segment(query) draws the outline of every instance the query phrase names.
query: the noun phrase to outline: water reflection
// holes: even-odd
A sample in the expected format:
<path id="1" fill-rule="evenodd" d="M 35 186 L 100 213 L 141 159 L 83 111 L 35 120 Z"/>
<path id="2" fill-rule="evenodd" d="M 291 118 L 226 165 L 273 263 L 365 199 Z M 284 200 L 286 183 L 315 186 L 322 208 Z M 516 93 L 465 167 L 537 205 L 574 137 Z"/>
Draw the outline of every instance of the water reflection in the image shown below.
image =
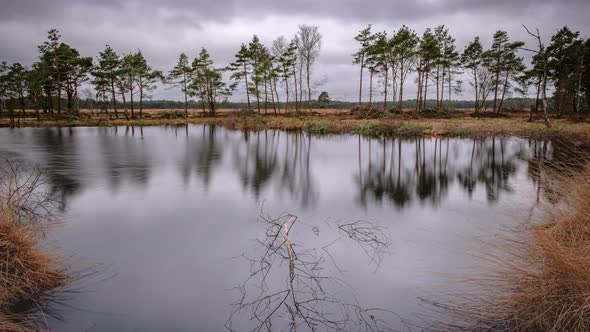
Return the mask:
<path id="1" fill-rule="evenodd" d="M 19 145 L 12 148 L 8 145 L 2 152 L 17 152 L 28 149 L 35 151 L 32 160 L 47 169 L 52 190 L 60 199 L 64 210 L 69 199 L 82 191 L 94 172 L 103 172 L 106 183 L 112 192 L 117 192 L 125 182 L 143 188 L 157 173 L 154 169 L 173 164 L 186 187 L 194 176 L 207 192 L 217 173 L 222 181 L 235 181 L 256 200 L 269 199 L 276 195 L 284 195 L 297 202 L 301 208 L 313 208 L 325 187 L 322 183 L 348 181 L 338 175 L 319 178 L 314 175 L 325 162 L 343 170 L 350 169 L 356 194 L 355 202 L 362 208 L 388 203 L 401 210 L 414 202 L 438 208 L 448 195 L 453 183 L 471 198 L 480 187 L 489 202 L 497 202 L 503 193 L 513 192 L 513 181 L 519 167 L 526 166 L 529 179 L 538 185 L 539 196 L 542 191 L 542 167 L 579 167 L 579 163 L 566 164 L 577 157 L 571 144 L 497 137 L 467 139 L 429 138 L 406 139 L 390 138 L 371 139 L 360 137 L 320 138 L 301 133 L 273 131 L 235 132 L 213 126 L 181 126 L 144 128 L 136 126 L 104 128 L 43 128 L 24 131 L 29 135 L 4 135 L 8 143 L 17 137 Z M 338 158 L 339 163 L 332 163 L 331 158 Z M 353 152 L 356 156 L 356 162 L 351 159 Z"/>
<path id="2" fill-rule="evenodd" d="M 199 133 L 194 136 L 188 136 L 188 127 L 185 127 L 185 150 L 180 166 L 181 176 L 186 184 L 193 173 L 200 179 L 206 190 L 209 186 L 214 172 L 221 162 L 222 150 L 222 146 L 217 134 L 216 126 L 212 125 L 210 126 L 203 126 Z M 174 127 L 175 135 L 178 133 L 178 127 Z"/>
<path id="3" fill-rule="evenodd" d="M 41 128 L 34 132 L 33 138 L 33 144 L 37 146 L 42 153 L 41 160 L 35 160 L 42 168 L 46 169 L 51 193 L 59 203 L 59 208 L 62 212 L 65 211 L 68 200 L 80 192 L 83 186 L 82 169 L 76 158 L 78 149 L 75 131 L 71 128 Z"/>
<path id="4" fill-rule="evenodd" d="M 571 143 L 500 137 L 468 139 L 431 138 L 409 139 L 382 138 L 372 139 L 349 135 L 318 137 L 296 132 L 264 131 L 247 132 L 227 130 L 221 127 L 185 125 L 181 126 L 149 127 L 0 129 L 0 157 L 10 156 L 38 164 L 47 171 L 49 188 L 57 194 L 69 221 L 55 243 L 89 261 L 111 265 L 118 276 L 99 285 L 96 292 L 76 295 L 71 306 L 85 311 L 67 309 L 64 314 L 68 321 L 55 330 L 87 330 L 89 322 L 96 322 L 96 329 L 158 331 L 163 329 L 217 331 L 224 330 L 230 303 L 240 300 L 229 289 L 245 280 L 260 263 L 274 257 L 273 266 L 261 265 L 270 273 L 266 289 L 256 279 L 246 285 L 248 295 L 234 316 L 234 330 L 244 330 L 241 324 L 266 324 L 272 305 L 257 307 L 262 321 L 250 321 L 253 307 L 242 305 L 256 302 L 261 294 L 271 295 L 291 287 L 289 249 L 283 245 L 263 260 L 269 233 L 283 239 L 286 219 L 265 224 L 259 229 L 246 222 L 256 217 L 256 210 L 263 202 L 270 214 L 285 211 L 301 216 L 291 229 L 292 251 L 301 258 L 293 261 L 293 272 L 298 267 L 307 273 L 293 274 L 293 290 L 300 293 L 295 300 L 322 302 L 316 279 L 331 298 L 340 301 L 321 307 L 324 318 L 331 312 L 343 313 L 342 302 L 352 315 L 339 315 L 338 322 L 346 321 L 366 305 L 391 310 L 405 317 L 421 310 L 415 298 L 440 286 L 440 278 L 428 272 L 455 273 L 467 264 L 466 252 L 480 232 L 514 220 L 506 203 L 530 206 L 536 198 L 560 199 L 547 167 L 563 171 L 576 157 Z M 282 318 L 271 318 L 273 324 L 307 326 L 304 317 L 314 317 L 314 311 L 291 314 L 296 304 L 290 299 L 277 310 Z M 377 224 L 392 240 L 371 232 Z M 234 258 L 244 251 L 256 264 Z M 252 248 L 252 239 L 262 240 Z M 347 286 L 333 279 L 342 279 Z"/>
<path id="5" fill-rule="evenodd" d="M 110 189 L 115 192 L 119 189 L 124 181 L 128 181 L 132 184 L 144 187 L 150 179 L 152 163 L 150 159 L 150 150 L 142 140 L 143 134 L 143 128 L 140 126 L 136 137 L 136 130 L 135 126 L 131 126 L 131 133 L 129 133 L 129 125 L 125 129 L 125 134 L 122 138 L 119 133 L 119 127 L 106 128 L 108 127 L 98 128 L 99 155 L 103 157 L 105 176 L 108 181 Z"/>
<path id="6" fill-rule="evenodd" d="M 232 144 L 233 165 L 244 189 L 251 191 L 257 199 L 264 188 L 274 182 L 281 193 L 288 193 L 291 198 L 300 202 L 301 206 L 307 207 L 318 199 L 318 192 L 314 185 L 315 183 L 311 171 L 311 137 L 302 133 L 290 133 L 275 131 L 261 131 L 252 133 L 245 131 L 242 139 Z"/>
<path id="7" fill-rule="evenodd" d="M 483 186 L 488 202 L 497 202 L 502 192 L 512 192 L 511 180 L 517 173 L 519 163 L 525 158 L 530 158 L 526 152 L 530 149 L 524 142 L 503 137 L 475 138 L 471 140 L 459 140 L 447 138 L 435 138 L 366 140 L 358 137 L 358 171 L 354 178 L 359 190 L 358 203 L 365 208 L 370 201 L 381 202 L 385 199 L 401 209 L 413 200 L 437 207 L 447 195 L 451 184 L 456 181 L 471 199 L 478 186 Z M 554 152 L 547 149 L 542 153 L 548 158 Z"/>
<path id="8" fill-rule="evenodd" d="M 245 281 L 235 288 L 239 294 L 229 318 L 225 325 L 229 331 L 269 331 L 296 330 L 313 331 L 321 330 L 332 331 L 394 331 L 394 324 L 399 324 L 399 317 L 389 310 L 363 306 L 349 294 L 355 291 L 341 279 L 342 272 L 337 265 L 338 257 L 330 252 L 332 245 L 339 241 L 351 241 L 367 254 L 371 262 L 379 266 L 384 252 L 389 248 L 391 241 L 383 226 L 373 222 L 359 221 L 336 225 L 338 233 L 320 231 L 318 226 L 311 228 L 298 220 L 297 216 L 286 214 L 275 218 L 268 216 L 261 216 L 259 222 L 262 226 L 261 237 L 257 238 L 254 254 L 243 254 L 243 259 L 249 262 L 250 272 Z"/>

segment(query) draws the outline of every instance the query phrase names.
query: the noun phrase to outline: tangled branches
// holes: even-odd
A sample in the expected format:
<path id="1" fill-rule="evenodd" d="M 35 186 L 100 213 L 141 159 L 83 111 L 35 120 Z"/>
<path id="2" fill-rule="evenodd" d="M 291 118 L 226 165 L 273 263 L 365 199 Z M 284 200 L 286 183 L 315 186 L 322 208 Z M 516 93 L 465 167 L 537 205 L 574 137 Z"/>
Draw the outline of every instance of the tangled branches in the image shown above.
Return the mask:
<path id="1" fill-rule="evenodd" d="M 53 219 L 56 204 L 53 195 L 46 190 L 47 178 L 39 168 L 23 161 L 6 160 L 0 164 L 0 212 L 6 220 L 18 223 L 35 223 L 44 222 Z"/>
<path id="2" fill-rule="evenodd" d="M 240 325 L 238 330 L 263 331 L 295 331 L 299 330 L 320 331 L 389 331 L 392 323 L 386 320 L 395 315 L 389 311 L 377 308 L 365 308 L 356 303 L 351 303 L 335 295 L 341 289 L 350 289 L 341 278 L 329 275 L 330 271 L 326 265 L 327 261 L 317 248 L 307 248 L 295 243 L 296 231 L 306 225 L 299 223 L 296 215 L 284 214 L 276 218 L 261 216 L 259 220 L 264 226 L 265 230 L 264 236 L 256 241 L 262 253 L 258 258 L 249 258 L 243 255 L 250 265 L 250 274 L 246 281 L 237 288 L 242 296 L 235 304 L 226 325 L 227 330 L 234 331 L 235 325 Z M 376 224 L 364 222 L 356 222 L 338 227 L 352 239 L 358 242 L 373 261 L 380 260 L 390 241 Z M 315 235 L 319 234 L 317 226 L 312 228 Z M 371 234 L 371 226 L 375 232 Z"/>

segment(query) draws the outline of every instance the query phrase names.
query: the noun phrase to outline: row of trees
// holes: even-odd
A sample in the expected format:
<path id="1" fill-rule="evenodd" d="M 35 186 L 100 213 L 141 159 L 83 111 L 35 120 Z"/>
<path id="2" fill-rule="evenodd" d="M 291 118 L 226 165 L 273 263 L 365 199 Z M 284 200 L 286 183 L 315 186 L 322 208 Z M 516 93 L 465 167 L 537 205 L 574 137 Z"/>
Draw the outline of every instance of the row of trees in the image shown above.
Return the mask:
<path id="1" fill-rule="evenodd" d="M 74 48 L 63 42 L 57 29 L 49 31 L 48 40 L 38 47 L 39 59 L 30 68 L 18 63 L 0 63 L 0 112 L 8 110 L 12 117 L 17 108 L 24 114 L 27 106 L 34 106 L 38 118 L 41 110 L 53 116 L 62 117 L 62 110 L 73 111 L 80 109 L 80 90 L 84 90 L 86 100 L 97 101 L 110 118 L 110 109 L 118 119 L 122 107 L 126 118 L 142 117 L 144 102 L 160 83 L 179 88 L 184 94 L 185 116 L 188 116 L 189 97 L 197 99 L 204 113 L 214 114 L 222 101 L 226 102 L 236 89 L 245 94 L 247 108 L 266 112 L 292 109 L 298 112 L 305 108 L 311 110 L 315 83 L 312 78 L 314 65 L 320 54 L 322 37 L 317 26 L 300 25 L 295 35 L 289 40 L 282 36 L 278 38 L 267 48 L 255 34 L 249 43 L 242 44 L 232 63 L 224 67 L 216 67 L 205 48 L 191 62 L 186 54 L 181 54 L 175 67 L 167 74 L 151 67 L 141 52 L 119 55 L 108 44 L 96 59 L 84 57 Z M 512 41 L 506 31 L 497 31 L 493 36 L 489 50 L 484 48 L 478 36 L 462 50 L 457 49 L 455 40 L 444 25 L 424 31 L 421 36 L 405 25 L 390 35 L 386 31 L 373 33 L 370 25 L 355 36 L 360 46 L 354 57 L 354 63 L 360 66 L 359 94 L 358 103 L 363 105 L 363 86 L 367 72 L 369 77 L 369 104 L 374 104 L 375 90 L 380 90 L 384 110 L 390 104 L 399 109 L 404 108 L 404 100 L 415 100 L 415 110 L 420 111 L 432 106 L 428 100 L 435 100 L 435 108 L 445 108 L 451 105 L 453 93 L 462 93 L 462 77 L 467 77 L 475 95 L 474 107 L 476 112 L 490 111 L 499 113 L 505 105 L 504 100 L 514 94 L 527 96 L 532 88 L 536 98 L 535 104 L 531 109 L 531 120 L 533 110 L 552 110 L 558 115 L 581 112 L 588 109 L 590 104 L 590 40 L 581 38 L 579 33 L 564 27 L 553 36 L 549 45 L 545 46 L 539 32 L 526 31 L 535 39 L 535 46 L 528 49 L 522 41 Z M 411 75 L 417 87 L 415 99 L 404 94 L 404 90 Z M 532 62 L 528 69 L 520 54 L 525 51 L 532 52 Z M 552 87 L 553 98 L 547 97 L 547 90 Z M 227 72 L 230 79 L 227 84 L 223 75 Z"/>
<path id="2" fill-rule="evenodd" d="M 135 116 L 135 98 L 139 98 L 139 114 L 141 118 L 144 98 L 149 97 L 148 93 L 156 88 L 156 84 L 162 77 L 162 73 L 150 67 L 141 51 L 120 57 L 108 44 L 95 61 L 90 57 L 82 57 L 76 49 L 67 44 L 60 41 L 61 36 L 57 30 L 53 29 L 48 32 L 48 40 L 38 47 L 40 59 L 28 68 L 19 63 L 9 65 L 3 61 L 0 67 L 0 112 L 7 110 L 14 119 L 14 109 L 20 109 L 24 115 L 26 100 L 34 105 L 38 119 L 40 115 L 40 109 L 54 116 L 61 117 L 64 106 L 66 111 L 79 110 L 80 90 L 84 83 L 90 83 L 94 86 L 95 94 L 88 93 L 87 98 L 95 98 L 102 102 L 108 113 L 108 102 L 112 105 L 116 117 L 118 117 L 117 98 L 122 99 L 127 118 L 127 105 L 131 110 L 131 117 Z"/>
<path id="3" fill-rule="evenodd" d="M 474 107 L 476 112 L 490 110 L 499 113 L 502 109 L 504 100 L 513 93 L 528 95 L 530 87 L 534 87 L 536 94 L 535 110 L 540 109 L 540 103 L 549 83 L 554 83 L 553 107 L 558 115 L 570 111 L 579 112 L 590 107 L 590 71 L 588 63 L 590 59 L 590 40 L 581 40 L 579 32 L 573 32 L 567 27 L 560 29 L 551 39 L 550 45 L 545 46 L 538 31 L 534 33 L 526 29 L 538 45 L 531 49 L 525 47 L 525 42 L 511 41 L 506 31 L 497 31 L 493 36 L 491 47 L 485 50 L 478 36 L 461 51 L 457 49 L 455 40 L 444 25 L 426 31 L 420 36 L 413 30 L 404 26 L 389 36 L 387 32 L 372 32 L 370 25 L 354 36 L 360 45 L 359 49 L 353 56 L 353 63 L 360 66 L 359 94 L 358 103 L 362 105 L 363 87 L 365 71 L 369 71 L 369 105 L 374 103 L 374 78 L 378 78 L 383 97 L 383 109 L 387 107 L 388 97 L 397 109 L 401 109 L 404 98 L 404 85 L 409 73 L 414 73 L 417 87 L 415 111 L 424 110 L 429 94 L 436 92 L 436 107 L 445 108 L 445 98 L 451 103 L 453 92 L 461 92 L 461 74 L 466 73 L 470 79 L 469 85 L 473 88 L 475 97 Z M 527 69 L 520 54 L 521 50 L 534 52 L 531 66 Z"/>
<path id="4" fill-rule="evenodd" d="M 266 114 L 271 102 L 275 114 L 280 106 L 279 88 L 281 84 L 285 93 L 284 106 L 286 111 L 291 106 L 297 111 L 301 111 L 304 97 L 307 97 L 307 106 L 311 112 L 312 88 L 312 67 L 318 58 L 320 53 L 322 36 L 319 32 L 319 27 L 315 26 L 300 25 L 298 31 L 289 42 L 283 35 L 273 41 L 270 50 L 262 44 L 256 34 L 248 45 L 242 44 L 229 68 L 233 73 L 231 77 L 236 84 L 242 84 L 246 93 L 248 109 L 251 109 L 251 95 L 256 99 L 256 107 L 259 113 L 263 107 Z M 289 97 L 293 95 L 293 102 Z"/>
<path id="5" fill-rule="evenodd" d="M 41 110 L 53 116 L 61 117 L 64 106 L 67 111 L 79 110 L 80 88 L 91 85 L 95 89 L 84 89 L 86 101 L 97 101 L 103 111 L 113 110 L 115 118 L 119 118 L 122 104 L 126 118 L 136 118 L 137 101 L 141 119 L 144 101 L 160 82 L 180 89 L 184 95 L 184 116 L 188 116 L 189 97 L 198 99 L 204 113 L 214 114 L 219 104 L 227 100 L 240 84 L 246 94 L 248 109 L 252 109 L 251 99 L 255 99 L 257 112 L 268 112 L 270 106 L 276 113 L 281 104 L 281 95 L 285 96 L 283 103 L 285 110 L 291 106 L 298 111 L 302 110 L 304 98 L 308 100 L 307 105 L 311 111 L 312 81 L 312 67 L 319 56 L 322 37 L 317 26 L 300 25 L 297 33 L 289 42 L 282 36 L 274 40 L 270 48 L 263 46 L 256 34 L 248 44 L 242 44 L 232 63 L 226 67 L 215 67 L 210 55 L 205 48 L 191 61 L 186 54 L 182 53 L 173 69 L 166 74 L 150 66 L 141 51 L 120 56 L 108 44 L 96 59 L 82 57 L 76 49 L 61 41 L 61 36 L 56 29 L 49 31 L 48 40 L 39 47 L 39 60 L 29 68 L 17 63 L 12 64 L 2 63 L 0 67 L 0 111 L 9 110 L 12 118 L 16 109 L 20 109 L 24 116 L 26 105 L 34 105 L 38 118 Z M 224 72 L 230 72 L 231 83 L 227 84 L 224 79 Z"/>

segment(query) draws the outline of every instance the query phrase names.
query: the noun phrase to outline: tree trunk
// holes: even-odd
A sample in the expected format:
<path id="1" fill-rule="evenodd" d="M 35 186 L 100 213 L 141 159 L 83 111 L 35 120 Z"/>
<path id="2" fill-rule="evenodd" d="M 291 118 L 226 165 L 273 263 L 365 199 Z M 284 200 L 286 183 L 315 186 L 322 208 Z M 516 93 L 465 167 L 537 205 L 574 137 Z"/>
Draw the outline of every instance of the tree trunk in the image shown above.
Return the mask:
<path id="1" fill-rule="evenodd" d="M 134 107 L 133 90 L 133 82 L 131 77 L 129 78 L 130 80 L 129 92 L 130 94 L 130 101 L 131 117 L 134 118 Z M 141 116 L 140 117 L 141 119 Z"/>
<path id="2" fill-rule="evenodd" d="M 307 62 L 306 67 L 306 78 L 308 94 L 308 105 L 309 111 L 311 114 L 312 110 L 311 97 L 310 76 L 310 68 L 311 64 Z"/>
<path id="3" fill-rule="evenodd" d="M 289 90 L 288 77 L 289 76 L 285 77 L 286 94 L 285 109 L 285 113 L 287 113 L 288 109 L 287 109 L 289 101 Z"/>
<path id="4" fill-rule="evenodd" d="M 478 113 L 480 109 L 479 100 L 479 89 L 477 77 L 477 67 L 474 67 L 473 71 L 474 71 L 475 90 L 475 113 Z"/>
<path id="5" fill-rule="evenodd" d="M 385 112 L 387 109 L 387 97 L 388 79 L 388 70 L 387 65 L 384 69 L 385 74 L 384 81 L 384 98 L 383 111 Z"/>
<path id="6" fill-rule="evenodd" d="M 370 73 L 370 86 L 369 101 L 369 105 L 372 106 L 372 100 L 373 84 L 373 79 L 374 73 L 372 70 Z"/>
<path id="7" fill-rule="evenodd" d="M 247 98 L 247 105 L 249 111 L 251 109 L 249 93 L 248 78 L 247 67 L 245 63 L 244 62 L 244 67 L 243 65 L 244 71 L 244 75 L 246 88 Z"/>
<path id="8" fill-rule="evenodd" d="M 298 96 L 297 80 L 296 69 L 294 62 L 293 65 L 293 72 L 294 82 L 295 106 L 295 111 L 298 112 L 297 102 Z"/>
<path id="9" fill-rule="evenodd" d="M 359 89 L 359 107 L 362 106 L 362 89 L 363 77 L 364 59 L 364 54 L 365 53 L 361 54 L 360 72 Z"/>
<path id="10" fill-rule="evenodd" d="M 403 109 L 403 93 L 404 73 L 404 60 L 403 55 L 402 58 L 400 60 L 400 78 L 399 97 L 399 110 L 402 111 Z"/>
<path id="11" fill-rule="evenodd" d="M 436 79 L 435 77 L 436 82 L 437 98 L 436 105 L 437 109 L 439 107 L 440 93 L 439 83 L 440 75 L 440 64 L 437 64 L 437 66 Z"/>
<path id="12" fill-rule="evenodd" d="M 423 109 L 425 109 L 427 108 L 428 84 L 429 74 L 429 70 L 426 70 L 425 74 L 424 85 L 423 105 Z"/>
<path id="13" fill-rule="evenodd" d="M 442 71 L 441 87 L 441 91 L 440 104 L 439 108 L 442 108 L 443 106 L 445 82 L 445 78 L 446 74 L 445 75 L 445 70 L 444 65 Z"/>
<path id="14" fill-rule="evenodd" d="M 543 77 L 542 96 L 544 117 L 544 119 L 546 127 L 549 129 L 550 125 L 548 114 L 548 110 L 546 91 L 547 87 L 548 73 L 547 62 L 548 60 L 545 54 L 544 59 L 544 70 Z M 539 43 L 541 46 L 540 37 L 539 39 Z"/>
<path id="15" fill-rule="evenodd" d="M 500 59 L 497 59 L 498 62 L 496 70 L 495 86 L 494 93 L 493 110 L 494 112 L 498 112 L 497 107 L 496 109 L 497 104 L 498 90 L 499 85 L 500 67 Z"/>
<path id="16" fill-rule="evenodd" d="M 139 118 L 142 119 L 143 103 L 143 93 L 144 87 L 143 89 L 143 84 L 144 83 L 140 82 L 139 91 L 140 95 L 139 106 Z"/>
<path id="17" fill-rule="evenodd" d="M 185 96 L 185 118 L 188 119 L 188 106 L 187 87 L 187 76 L 185 71 L 183 74 L 184 98 Z"/>
<path id="18" fill-rule="evenodd" d="M 420 112 L 421 101 L 422 85 L 422 70 L 421 65 L 422 67 L 421 60 L 420 61 L 417 71 L 418 71 L 418 83 L 416 101 L 416 112 Z"/>
<path id="19" fill-rule="evenodd" d="M 536 97 L 535 104 L 535 113 L 539 113 L 538 112 L 540 101 L 540 94 L 541 86 L 543 78 L 541 74 L 538 78 L 537 87 Z M 532 121 L 532 118 L 531 119 Z"/>
<path id="20" fill-rule="evenodd" d="M 265 114 L 267 114 L 267 109 L 268 95 L 267 84 L 267 80 L 265 76 L 264 81 L 264 95 L 265 93 L 264 102 L 264 106 Z"/>
<path id="21" fill-rule="evenodd" d="M 299 100 L 298 104 L 299 106 L 299 110 L 303 109 L 302 108 L 302 102 L 304 93 L 303 90 L 303 65 L 301 62 L 299 69 Z"/>
<path id="22" fill-rule="evenodd" d="M 507 90 L 509 74 L 509 71 L 507 71 L 504 82 L 503 87 L 502 96 L 501 94 L 500 104 L 499 102 L 497 113 L 500 113 L 502 109 L 503 101 L 505 97 L 506 90 Z"/>
<path id="23" fill-rule="evenodd" d="M 280 103 L 278 91 L 276 81 L 276 76 L 274 76 L 272 81 L 273 83 L 275 95 L 275 100 L 273 100 L 273 102 L 275 114 L 277 114 L 277 107 L 279 112 L 280 112 Z M 276 100 L 276 104 L 275 102 Z"/>
<path id="24" fill-rule="evenodd" d="M 113 105 L 115 114 L 115 118 L 118 119 L 117 107 L 116 102 L 116 97 L 114 84 L 114 80 L 111 80 L 111 94 L 112 92 Z"/>

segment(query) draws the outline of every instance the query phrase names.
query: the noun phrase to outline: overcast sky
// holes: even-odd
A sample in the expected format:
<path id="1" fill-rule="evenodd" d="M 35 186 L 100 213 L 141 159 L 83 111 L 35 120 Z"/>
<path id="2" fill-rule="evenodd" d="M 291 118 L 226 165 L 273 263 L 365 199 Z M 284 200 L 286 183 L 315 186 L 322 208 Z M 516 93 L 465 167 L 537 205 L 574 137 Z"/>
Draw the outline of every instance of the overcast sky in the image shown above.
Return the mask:
<path id="1" fill-rule="evenodd" d="M 320 89 L 329 92 L 333 99 L 355 100 L 358 83 L 358 69 L 352 63 L 351 54 L 355 52 L 357 45 L 353 38 L 359 30 L 372 23 L 375 31 L 384 30 L 391 32 L 405 24 L 421 34 L 425 28 L 443 24 L 449 28 L 460 49 L 479 34 L 485 47 L 489 46 L 492 34 L 499 29 L 506 30 L 512 38 L 532 42 L 521 26 L 540 27 L 543 35 L 548 37 L 564 24 L 586 36 L 590 31 L 590 0 L 423 0 L 411 1 L 389 0 L 300 0 L 296 1 L 266 0 L 243 1 L 231 0 L 99 0 L 0 0 L 0 60 L 30 64 L 37 59 L 37 46 L 45 40 L 47 31 L 52 28 L 60 30 L 64 41 L 79 50 L 82 55 L 95 57 L 108 43 L 120 54 L 141 50 L 153 67 L 167 71 L 173 66 L 181 52 L 186 52 L 192 59 L 202 47 L 207 48 L 219 67 L 230 62 L 241 43 L 249 41 L 255 33 L 269 47 L 273 39 L 283 35 L 289 38 L 294 35 L 299 24 L 318 25 L 323 36 L 321 55 L 314 69 L 315 81 L 326 81 Z M 153 98 L 180 99 L 180 93 L 170 89 L 159 89 Z M 466 85 L 463 98 L 471 98 L 471 89 Z M 410 93 L 415 89 L 412 76 L 408 81 Z M 246 99 L 239 93 L 233 100 Z"/>

